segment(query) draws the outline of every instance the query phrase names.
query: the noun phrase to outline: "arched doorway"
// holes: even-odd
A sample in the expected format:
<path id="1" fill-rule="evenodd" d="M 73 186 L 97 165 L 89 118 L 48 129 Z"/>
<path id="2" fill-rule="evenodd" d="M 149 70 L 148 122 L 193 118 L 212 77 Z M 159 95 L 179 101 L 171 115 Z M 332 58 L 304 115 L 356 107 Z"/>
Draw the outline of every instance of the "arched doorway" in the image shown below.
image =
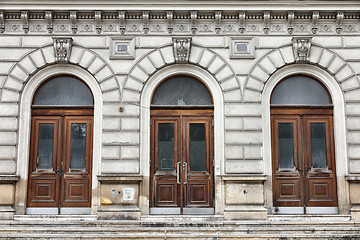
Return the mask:
<path id="1" fill-rule="evenodd" d="M 61 75 L 49 79 L 40 86 L 35 94 L 32 102 L 31 119 L 31 131 L 29 165 L 27 204 L 26 214 L 91 214 L 91 180 L 92 158 L 92 146 L 94 103 L 91 91 L 81 80 L 69 75 Z"/>
<path id="2" fill-rule="evenodd" d="M 331 98 L 327 90 L 316 79 L 302 75 L 294 75 L 286 78 L 279 82 L 272 93 L 270 102 L 271 106 L 272 159 L 273 191 L 273 200 L 274 212 L 280 214 L 331 214 L 338 213 L 337 204 L 336 176 L 334 138 L 333 117 L 333 106 Z"/>
<path id="3" fill-rule="evenodd" d="M 150 214 L 214 214 L 214 202 L 213 149 L 213 101 L 208 89 L 198 80 L 186 75 L 178 75 L 165 80 L 156 90 L 151 103 L 151 152 L 150 187 Z"/>

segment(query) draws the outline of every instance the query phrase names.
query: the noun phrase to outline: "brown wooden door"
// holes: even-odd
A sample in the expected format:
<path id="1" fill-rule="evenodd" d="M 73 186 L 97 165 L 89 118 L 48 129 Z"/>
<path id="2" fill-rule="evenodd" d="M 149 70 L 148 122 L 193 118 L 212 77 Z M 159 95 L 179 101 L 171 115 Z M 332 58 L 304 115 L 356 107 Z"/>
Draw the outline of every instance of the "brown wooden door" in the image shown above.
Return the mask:
<path id="1" fill-rule="evenodd" d="M 173 207 L 182 209 L 187 208 L 213 208 L 213 178 L 212 155 L 212 111 L 193 111 L 189 110 L 175 111 L 152 111 L 151 158 L 151 207 Z"/>
<path id="2" fill-rule="evenodd" d="M 271 117 L 272 131 L 273 179 L 274 201 L 274 207 L 337 207 L 336 181 L 334 150 L 333 128 L 332 115 L 332 110 L 328 109 L 294 109 L 290 110 L 278 109 L 273 109 Z"/>
<path id="3" fill-rule="evenodd" d="M 29 174 L 28 207 L 90 207 L 91 185 L 92 139 L 92 116 L 71 116 L 76 112 L 69 112 L 70 116 L 53 116 L 48 112 L 50 116 L 32 116 L 32 122 L 30 160 Z"/>

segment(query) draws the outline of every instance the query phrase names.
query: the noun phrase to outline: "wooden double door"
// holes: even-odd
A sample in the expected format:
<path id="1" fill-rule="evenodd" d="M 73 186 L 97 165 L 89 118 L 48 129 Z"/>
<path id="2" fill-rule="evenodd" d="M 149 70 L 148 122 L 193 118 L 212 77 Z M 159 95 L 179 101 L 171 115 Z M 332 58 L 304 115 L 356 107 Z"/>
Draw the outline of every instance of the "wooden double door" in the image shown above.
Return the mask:
<path id="1" fill-rule="evenodd" d="M 213 209 L 213 139 L 212 126 L 213 110 L 151 110 L 151 117 L 151 208 L 149 212 L 163 214 L 213 214 Z"/>
<path id="2" fill-rule="evenodd" d="M 332 109 L 291 109 L 273 108 L 271 112 L 272 136 L 273 180 L 274 205 L 275 211 L 280 207 L 297 207 L 301 210 L 296 213 L 311 213 L 313 208 L 324 209 L 333 207 L 337 207 L 336 178 L 334 150 L 333 123 Z"/>
<path id="3" fill-rule="evenodd" d="M 93 110 L 52 110 L 38 109 L 33 111 L 31 133 L 31 141 L 27 208 L 58 208 L 60 213 L 60 208 L 79 208 L 90 207 L 91 200 L 91 184 L 92 140 Z"/>

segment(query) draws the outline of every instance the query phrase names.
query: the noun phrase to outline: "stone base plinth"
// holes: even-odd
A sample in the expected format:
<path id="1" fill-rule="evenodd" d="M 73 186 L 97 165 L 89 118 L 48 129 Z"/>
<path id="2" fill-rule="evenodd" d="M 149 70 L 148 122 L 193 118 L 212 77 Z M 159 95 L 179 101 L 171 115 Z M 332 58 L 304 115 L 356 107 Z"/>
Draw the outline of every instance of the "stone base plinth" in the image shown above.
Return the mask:
<path id="1" fill-rule="evenodd" d="M 141 213 L 139 208 L 134 206 L 112 206 L 108 208 L 101 208 L 99 209 L 97 214 L 97 218 L 101 220 L 134 220 L 139 221 L 141 216 Z"/>
<path id="2" fill-rule="evenodd" d="M 225 220 L 258 220 L 267 219 L 267 209 L 261 206 L 227 206 L 224 211 L 224 216 Z"/>

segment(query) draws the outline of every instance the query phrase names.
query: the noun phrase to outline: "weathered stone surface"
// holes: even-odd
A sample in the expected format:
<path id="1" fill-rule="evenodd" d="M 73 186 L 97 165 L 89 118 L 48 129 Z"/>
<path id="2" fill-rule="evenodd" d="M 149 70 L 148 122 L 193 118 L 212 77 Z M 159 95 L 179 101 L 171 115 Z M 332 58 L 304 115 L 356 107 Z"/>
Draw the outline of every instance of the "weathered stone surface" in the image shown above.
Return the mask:
<path id="1" fill-rule="evenodd" d="M 15 194 L 15 186 L 12 184 L 0 184 L 0 192 L 3 194 L 0 194 L 0 205 L 7 206 L 12 205 L 14 204 Z"/>

